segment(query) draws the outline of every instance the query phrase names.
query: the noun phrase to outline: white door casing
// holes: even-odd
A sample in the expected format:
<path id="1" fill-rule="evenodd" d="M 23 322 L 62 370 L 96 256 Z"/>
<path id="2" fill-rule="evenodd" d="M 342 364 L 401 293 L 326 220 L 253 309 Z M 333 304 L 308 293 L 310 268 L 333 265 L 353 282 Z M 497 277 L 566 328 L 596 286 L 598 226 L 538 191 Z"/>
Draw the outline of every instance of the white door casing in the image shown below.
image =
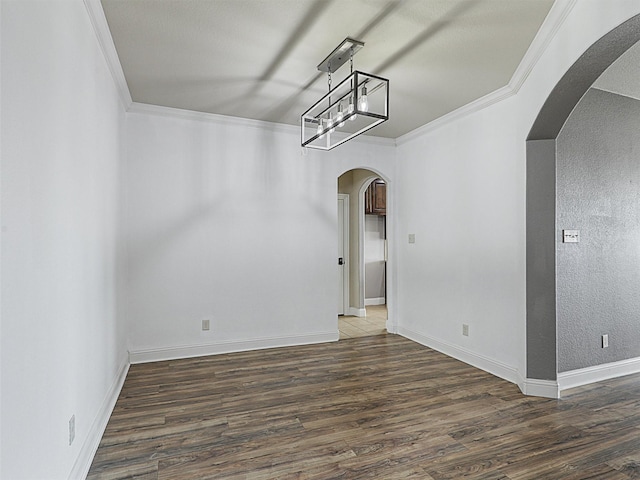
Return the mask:
<path id="1" fill-rule="evenodd" d="M 338 288 L 339 292 L 338 299 L 338 315 L 344 315 L 349 309 L 349 215 L 349 194 L 338 194 L 338 254 L 336 262 L 338 265 Z"/>

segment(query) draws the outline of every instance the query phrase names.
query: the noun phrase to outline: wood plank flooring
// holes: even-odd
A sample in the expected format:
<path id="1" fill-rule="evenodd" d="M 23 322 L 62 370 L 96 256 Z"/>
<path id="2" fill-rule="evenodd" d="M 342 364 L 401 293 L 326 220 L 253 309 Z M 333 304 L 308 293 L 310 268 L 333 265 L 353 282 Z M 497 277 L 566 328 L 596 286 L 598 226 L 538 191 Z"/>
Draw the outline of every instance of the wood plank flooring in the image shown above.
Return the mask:
<path id="1" fill-rule="evenodd" d="M 640 375 L 634 375 L 574 390 L 562 401 L 523 396 L 516 386 L 394 334 L 340 340 L 334 343 L 248 352 L 132 366 L 90 470 L 89 479 L 374 479 L 413 479 L 434 480 L 467 478 L 489 480 L 508 479 L 619 480 L 640 479 Z"/>

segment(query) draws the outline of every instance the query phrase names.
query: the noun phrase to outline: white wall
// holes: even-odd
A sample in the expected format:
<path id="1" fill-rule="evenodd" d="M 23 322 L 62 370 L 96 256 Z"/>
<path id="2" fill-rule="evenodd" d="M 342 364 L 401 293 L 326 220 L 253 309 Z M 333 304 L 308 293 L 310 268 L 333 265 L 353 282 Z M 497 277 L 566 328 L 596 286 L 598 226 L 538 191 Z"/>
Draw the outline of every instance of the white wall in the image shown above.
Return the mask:
<path id="1" fill-rule="evenodd" d="M 128 116 L 128 205 L 127 228 L 129 235 L 127 310 L 131 321 L 130 338 L 132 362 L 337 339 L 337 177 L 346 170 L 366 165 L 394 176 L 394 143 L 374 141 L 351 142 L 329 153 L 309 150 L 305 157 L 301 153 L 298 128 L 195 114 L 178 118 L 176 110 L 138 106 Z M 211 320 L 211 331 L 201 331 L 201 320 Z"/>
<path id="2" fill-rule="evenodd" d="M 134 361 L 337 338 L 336 301 L 336 181 L 339 175 L 353 168 L 369 168 L 389 179 L 390 323 L 399 322 L 401 332 L 515 381 L 525 370 L 524 234 L 525 138 L 537 113 L 556 82 L 578 56 L 599 37 L 640 10 L 638 0 L 579 1 L 516 95 L 478 112 L 400 139 L 399 146 L 377 141 L 351 142 L 330 153 L 312 151 L 301 157 L 297 129 L 239 121 L 174 118 L 138 110 L 126 115 L 127 176 L 122 172 L 123 109 L 81 0 L 39 2 L 1 1 L 2 109 L 1 380 L 1 478 L 66 478 L 85 457 L 125 365 L 124 313 Z M 68 419 L 76 414 L 76 442 L 67 446 Z M 126 255 L 121 252 L 119 220 L 123 219 L 128 243 Z M 210 333 L 199 330 L 203 318 L 212 320 Z M 461 337 L 461 323 L 470 323 L 470 337 Z M 416 244 L 407 244 L 407 233 L 416 233 Z M 120 281 L 124 262 L 128 268 L 126 282 Z"/>
<path id="3" fill-rule="evenodd" d="M 525 140 L 538 112 L 553 87 L 574 61 L 596 40 L 622 22 L 640 11 L 640 1 L 612 0 L 604 9 L 601 2 L 586 0 L 577 3 L 537 63 L 516 95 L 476 112 L 428 127 L 398 140 L 397 212 L 398 262 L 398 319 L 401 333 L 514 381 L 522 382 L 525 375 Z M 470 325 L 470 336 L 462 336 L 462 323 Z M 417 243 L 410 245 L 407 241 L 408 233 L 415 233 Z"/>
<path id="4" fill-rule="evenodd" d="M 1 379 L 1 479 L 64 479 L 82 472 L 78 469 L 91 455 L 99 422 L 108 414 L 110 398 L 127 364 L 124 326 L 115 313 L 118 298 L 119 190 L 124 110 L 98 44 L 83 1 L 1 1 L 2 110 L 1 263 L 2 286 Z M 75 414 L 76 441 L 68 445 L 68 421 Z"/>

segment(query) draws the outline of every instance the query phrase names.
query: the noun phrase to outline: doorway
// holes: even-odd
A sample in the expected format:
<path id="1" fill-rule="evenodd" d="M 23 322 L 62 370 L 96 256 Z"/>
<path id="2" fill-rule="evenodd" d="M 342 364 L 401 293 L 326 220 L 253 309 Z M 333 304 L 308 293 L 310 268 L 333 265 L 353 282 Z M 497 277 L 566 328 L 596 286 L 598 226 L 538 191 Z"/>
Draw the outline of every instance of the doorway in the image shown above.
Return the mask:
<path id="1" fill-rule="evenodd" d="M 339 198 L 348 198 L 349 211 L 348 216 L 348 255 L 341 255 L 337 258 L 344 258 L 344 269 L 348 274 L 338 280 L 346 279 L 347 285 L 339 284 L 339 296 L 347 296 L 347 301 L 338 300 L 339 305 L 344 304 L 338 323 L 341 339 L 360 336 L 375 335 L 386 333 L 389 318 L 387 304 L 389 287 L 388 282 L 387 262 L 388 258 L 387 221 L 387 181 L 379 174 L 367 169 L 355 169 L 346 172 L 338 178 L 338 190 Z M 339 226 L 339 243 L 344 242 L 340 227 L 346 223 L 339 212 L 338 216 Z"/>
<path id="2" fill-rule="evenodd" d="M 558 148 L 558 140 L 571 115 L 582 115 L 578 103 L 584 98 L 583 107 L 591 106 L 593 113 L 584 117 L 588 123 L 579 123 L 580 138 L 587 138 L 600 148 L 604 139 L 584 133 L 584 125 L 596 121 L 600 123 L 590 127 L 599 137 L 612 134 L 599 125 L 612 126 L 606 121 L 595 119 L 605 110 L 592 107 L 605 92 L 588 92 L 605 70 L 640 39 L 640 14 L 617 27 L 595 42 L 569 69 L 553 89 L 536 118 L 527 138 L 526 193 L 526 285 L 527 305 L 526 348 L 527 393 L 540 391 L 540 395 L 557 397 L 563 389 L 579 385 L 568 372 L 589 368 L 594 373 L 597 367 L 613 376 L 617 373 L 614 368 L 600 366 L 637 357 L 637 328 L 622 330 L 628 323 L 616 321 L 606 303 L 611 298 L 636 298 L 632 295 L 622 295 L 622 288 L 611 290 L 616 281 L 613 276 L 597 267 L 598 274 L 585 277 L 591 281 L 607 277 L 608 297 L 599 301 L 599 306 L 609 317 L 595 315 L 592 319 L 582 315 L 566 314 L 566 305 L 577 285 L 585 290 L 592 286 L 583 282 L 568 283 L 573 264 L 583 259 L 577 253 L 588 251 L 590 260 L 614 255 L 621 251 L 635 252 L 623 243 L 611 247 L 606 242 L 611 238 L 630 239 L 628 230 L 621 235 L 611 231 L 610 225 L 624 225 L 620 218 L 634 202 L 623 201 L 624 208 L 609 208 L 613 213 L 584 215 L 581 209 L 587 202 L 582 201 L 575 210 L 582 217 L 570 218 L 562 212 L 557 196 L 564 196 L 565 206 L 570 196 L 566 194 L 567 188 L 557 181 L 558 163 L 570 159 L 567 146 L 573 143 L 565 141 L 565 150 Z M 571 192 L 584 192 L 599 200 L 591 201 L 591 205 L 616 205 L 613 198 L 596 197 L 593 189 L 586 189 L 581 176 L 571 187 Z M 612 349 L 605 350 L 599 341 L 605 332 L 610 332 L 620 328 L 618 336 L 624 343 L 618 344 L 619 357 L 615 357 Z M 594 151 L 606 165 L 590 169 L 590 173 L 607 171 L 623 154 L 609 160 L 597 150 L 589 149 L 580 166 L 584 166 Z M 586 228 L 589 233 L 576 242 L 565 242 L 563 228 L 571 220 L 570 228 Z M 586 222 L 605 217 L 609 223 L 606 227 L 599 227 L 604 241 L 590 233 L 597 231 Z M 601 179 L 597 179 L 598 190 L 619 194 L 622 190 L 620 186 L 611 187 Z M 638 263 L 632 261 L 637 255 L 624 255 L 621 270 Z M 617 169 L 615 176 L 623 179 L 622 186 L 627 187 L 630 177 Z M 618 128 L 613 134 L 626 140 L 634 138 L 632 134 L 624 136 Z M 599 300 L 597 295 L 582 294 L 587 301 Z M 616 106 L 614 119 L 621 120 L 631 117 L 620 115 Z M 586 312 L 593 312 L 582 300 L 578 306 Z M 575 243 L 583 244 L 572 251 L 568 248 Z M 586 340 L 579 338 L 585 333 L 591 337 Z M 607 148 L 605 152 L 608 156 L 615 150 Z M 629 282 L 618 282 L 624 289 Z M 576 329 L 574 319 L 580 319 Z M 616 149 L 620 142 L 612 142 Z M 577 144 L 576 150 L 585 146 Z M 599 294 L 601 289 L 591 289 Z M 607 108 L 613 104 L 607 100 Z"/>

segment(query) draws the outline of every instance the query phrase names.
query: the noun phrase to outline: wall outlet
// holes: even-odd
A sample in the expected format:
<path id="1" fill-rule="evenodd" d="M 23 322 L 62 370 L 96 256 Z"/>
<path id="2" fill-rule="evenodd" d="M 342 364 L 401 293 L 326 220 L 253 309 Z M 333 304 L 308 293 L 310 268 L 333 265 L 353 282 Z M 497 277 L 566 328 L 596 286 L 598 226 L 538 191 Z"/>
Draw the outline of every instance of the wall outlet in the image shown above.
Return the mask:
<path id="1" fill-rule="evenodd" d="M 563 230 L 563 243 L 579 243 L 580 241 L 580 231 L 578 230 Z"/>
<path id="2" fill-rule="evenodd" d="M 469 325 L 467 324 L 463 324 L 462 327 L 462 332 L 463 336 L 469 336 Z"/>
<path id="3" fill-rule="evenodd" d="M 70 446 L 73 442 L 75 437 L 75 414 L 70 418 L 68 427 L 69 429 L 69 444 Z"/>
<path id="4" fill-rule="evenodd" d="M 202 320 L 202 330 L 205 331 L 209 331 L 210 329 L 210 321 L 209 319 L 206 319 Z"/>
<path id="5" fill-rule="evenodd" d="M 602 334 L 602 348 L 606 348 L 610 345 L 609 344 L 608 334 L 604 334 L 603 336 Z"/>
<path id="6" fill-rule="evenodd" d="M 415 244 L 415 234 L 409 234 L 408 237 L 408 243 L 411 244 Z"/>

